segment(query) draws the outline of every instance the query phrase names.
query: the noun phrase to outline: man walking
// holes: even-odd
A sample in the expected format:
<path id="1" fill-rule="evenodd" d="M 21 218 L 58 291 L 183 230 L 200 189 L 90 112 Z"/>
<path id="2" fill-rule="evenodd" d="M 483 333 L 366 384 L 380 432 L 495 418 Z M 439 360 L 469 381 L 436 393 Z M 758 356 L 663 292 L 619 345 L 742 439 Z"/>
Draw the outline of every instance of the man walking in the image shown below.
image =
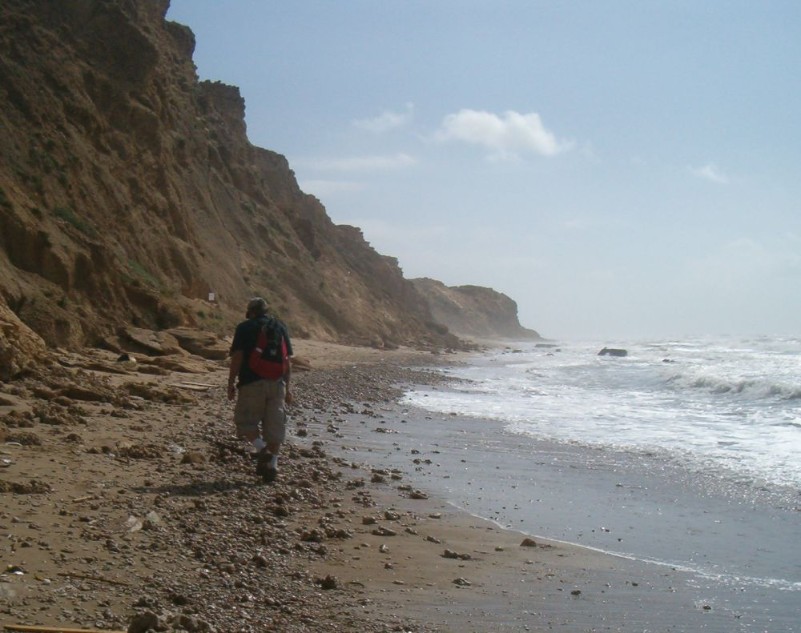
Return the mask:
<path id="1" fill-rule="evenodd" d="M 267 303 L 262 297 L 255 297 L 247 303 L 246 319 L 236 327 L 230 351 L 231 359 L 229 370 L 228 391 L 228 400 L 236 400 L 234 419 L 238 436 L 250 441 L 258 453 L 256 474 L 266 482 L 273 482 L 277 476 L 278 453 L 286 435 L 286 418 L 285 405 L 292 402 L 290 387 L 291 366 L 289 360 L 293 352 L 289 335 L 285 325 L 278 319 L 267 314 Z"/>

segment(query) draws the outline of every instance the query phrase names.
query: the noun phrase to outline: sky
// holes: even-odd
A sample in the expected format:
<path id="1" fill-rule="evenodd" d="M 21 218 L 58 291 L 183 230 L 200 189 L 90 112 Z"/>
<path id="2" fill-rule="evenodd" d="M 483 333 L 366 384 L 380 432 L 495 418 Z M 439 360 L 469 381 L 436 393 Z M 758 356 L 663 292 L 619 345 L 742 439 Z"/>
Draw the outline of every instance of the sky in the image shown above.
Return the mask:
<path id="1" fill-rule="evenodd" d="M 711 335 L 754 336 L 801 336 L 801 1 L 748 0 L 553 0 L 172 0 L 167 18 L 188 25 L 196 35 L 195 61 L 199 77 L 238 86 L 244 99 L 250 143 L 286 155 L 303 191 L 318 197 L 335 223 L 359 226 L 376 251 L 397 258 L 406 278 L 431 277 L 451 286 L 470 284 L 492 287 L 516 300 L 521 323 L 548 338 L 617 341 Z"/>

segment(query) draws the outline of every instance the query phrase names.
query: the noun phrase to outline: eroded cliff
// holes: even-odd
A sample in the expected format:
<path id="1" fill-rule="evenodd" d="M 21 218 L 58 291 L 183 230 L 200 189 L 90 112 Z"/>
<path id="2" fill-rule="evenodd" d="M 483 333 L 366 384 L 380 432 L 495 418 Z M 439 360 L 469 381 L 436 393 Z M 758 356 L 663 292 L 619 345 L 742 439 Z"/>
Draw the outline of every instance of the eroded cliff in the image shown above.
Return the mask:
<path id="1" fill-rule="evenodd" d="M 244 118 L 245 103 L 236 87 L 198 80 L 193 60 L 194 36 L 187 27 L 165 20 L 168 0 L 75 0 L 68 2 L 5 0 L 0 9 L 0 286 L 1 321 L 32 332 L 2 339 L 7 349 L 15 338 L 62 346 L 115 345 L 126 325 L 153 329 L 192 326 L 223 333 L 241 316 L 243 303 L 250 296 L 263 294 L 296 335 L 359 344 L 451 347 L 456 339 L 433 322 L 428 305 L 393 260 L 374 251 L 357 228 L 334 225 L 317 199 L 300 190 L 285 157 L 249 143 Z"/>

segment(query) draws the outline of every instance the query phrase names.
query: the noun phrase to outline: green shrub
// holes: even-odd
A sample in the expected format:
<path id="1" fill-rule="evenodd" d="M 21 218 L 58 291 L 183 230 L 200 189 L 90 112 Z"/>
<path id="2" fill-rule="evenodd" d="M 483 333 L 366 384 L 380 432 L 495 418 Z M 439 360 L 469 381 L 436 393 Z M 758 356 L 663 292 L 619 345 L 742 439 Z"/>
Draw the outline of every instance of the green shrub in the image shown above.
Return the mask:
<path id="1" fill-rule="evenodd" d="M 154 288 L 158 288 L 160 285 L 158 280 L 140 263 L 134 260 L 128 260 L 128 266 L 129 270 L 134 276 L 136 281 L 143 281 Z"/>
<path id="2" fill-rule="evenodd" d="M 77 216 L 71 208 L 67 206 L 60 206 L 53 209 L 53 214 L 58 218 L 62 219 L 82 233 L 93 238 L 98 234 L 95 228 Z"/>

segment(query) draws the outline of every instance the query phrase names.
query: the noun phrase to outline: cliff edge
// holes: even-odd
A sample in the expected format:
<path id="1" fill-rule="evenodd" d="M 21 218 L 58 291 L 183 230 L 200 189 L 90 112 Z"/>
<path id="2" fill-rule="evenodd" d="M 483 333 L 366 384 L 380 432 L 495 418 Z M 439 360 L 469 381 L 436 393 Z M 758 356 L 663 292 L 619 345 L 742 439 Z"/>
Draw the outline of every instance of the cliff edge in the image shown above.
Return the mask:
<path id="1" fill-rule="evenodd" d="M 468 338 L 479 339 L 539 340 L 541 337 L 536 331 L 520 326 L 516 302 L 504 294 L 489 288 L 470 285 L 449 287 L 439 281 L 426 278 L 412 280 L 419 293 L 424 297 L 435 321 L 444 325 L 456 335 Z"/>

